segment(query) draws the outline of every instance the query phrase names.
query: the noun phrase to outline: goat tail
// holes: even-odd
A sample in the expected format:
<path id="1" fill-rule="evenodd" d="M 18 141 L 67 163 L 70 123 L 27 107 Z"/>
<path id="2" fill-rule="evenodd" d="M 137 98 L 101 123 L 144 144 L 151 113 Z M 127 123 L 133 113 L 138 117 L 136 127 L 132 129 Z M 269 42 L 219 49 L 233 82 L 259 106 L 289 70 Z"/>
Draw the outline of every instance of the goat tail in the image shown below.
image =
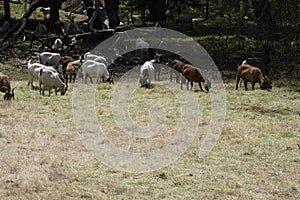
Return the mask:
<path id="1" fill-rule="evenodd" d="M 39 74 L 39 76 L 42 76 L 43 70 L 43 68 L 41 68 Z"/>

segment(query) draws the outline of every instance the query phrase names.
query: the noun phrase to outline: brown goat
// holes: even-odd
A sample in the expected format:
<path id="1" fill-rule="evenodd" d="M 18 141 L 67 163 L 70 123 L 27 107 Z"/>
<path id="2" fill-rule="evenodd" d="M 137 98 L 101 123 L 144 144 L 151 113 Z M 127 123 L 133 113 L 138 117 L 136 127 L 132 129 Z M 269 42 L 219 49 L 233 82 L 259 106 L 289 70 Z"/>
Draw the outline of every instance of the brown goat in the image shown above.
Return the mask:
<path id="1" fill-rule="evenodd" d="M 73 62 L 71 61 L 75 61 L 76 60 L 69 56 L 64 56 L 60 59 L 62 60 L 60 61 L 62 65 L 63 75 L 63 76 L 66 80 L 66 70 L 68 63 Z"/>
<path id="2" fill-rule="evenodd" d="M 186 86 L 187 84 L 187 89 L 189 89 L 189 85 L 188 87 L 189 81 L 191 86 L 190 90 L 192 90 L 193 86 L 193 82 L 197 82 L 201 91 L 203 91 L 202 87 L 201 82 L 203 83 L 206 90 L 207 91 L 209 91 L 211 84 L 209 80 L 204 77 L 201 73 L 199 69 L 189 64 L 185 64 L 182 68 L 182 72 L 183 78 L 182 76 L 181 88 L 182 90 L 182 86 L 184 83 L 184 79 L 188 80 L 187 81 Z"/>
<path id="3" fill-rule="evenodd" d="M 69 79 L 70 84 L 71 83 L 73 79 L 73 83 L 75 83 L 75 80 L 77 76 L 79 69 L 80 68 L 82 64 L 80 60 L 74 60 L 76 61 L 69 62 L 66 69 L 66 83 L 68 83 L 68 77 Z"/>
<path id="4" fill-rule="evenodd" d="M 11 89 L 10 80 L 8 76 L 0 72 L 0 92 L 6 93 L 4 95 L 4 100 L 9 100 L 13 99 L 14 101 L 14 88 L 11 92 Z"/>
<path id="5" fill-rule="evenodd" d="M 175 73 L 176 77 L 176 83 L 179 83 L 180 75 L 181 71 L 182 73 L 182 68 L 184 65 L 184 63 L 182 61 L 175 59 L 168 64 L 171 69 L 170 70 L 170 82 L 172 82 L 173 78 L 173 73 Z"/>
<path id="6" fill-rule="evenodd" d="M 242 79 L 244 80 L 244 84 L 245 90 L 248 90 L 247 83 L 250 82 L 251 82 L 252 86 L 252 90 L 254 90 L 255 86 L 255 83 L 259 83 L 261 89 L 272 89 L 272 82 L 269 81 L 263 74 L 259 68 L 251 66 L 251 65 L 244 63 L 240 66 L 239 64 L 238 67 L 236 77 L 236 91 L 238 88 L 238 86 L 241 78 Z"/>

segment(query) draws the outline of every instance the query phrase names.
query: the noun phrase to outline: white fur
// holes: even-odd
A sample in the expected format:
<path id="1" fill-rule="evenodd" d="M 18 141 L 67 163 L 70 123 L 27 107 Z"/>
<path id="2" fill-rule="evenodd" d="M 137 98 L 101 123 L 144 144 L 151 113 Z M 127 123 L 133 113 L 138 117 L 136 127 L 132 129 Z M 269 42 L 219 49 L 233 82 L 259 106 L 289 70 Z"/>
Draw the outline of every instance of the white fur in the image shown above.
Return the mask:
<path id="1" fill-rule="evenodd" d="M 58 91 L 58 87 L 61 94 L 62 95 L 64 95 L 67 89 L 67 87 L 65 83 L 61 80 L 58 73 L 48 68 L 42 68 L 41 70 L 40 68 L 39 78 L 40 94 L 44 95 L 45 88 L 46 89 L 48 89 L 49 93 L 49 97 L 52 89 L 56 90 L 55 91 L 56 96 Z"/>
<path id="2" fill-rule="evenodd" d="M 84 60 L 92 60 L 97 62 L 102 63 L 106 65 L 107 64 L 107 60 L 102 56 L 100 56 L 90 53 L 92 52 L 88 52 L 84 54 Z"/>
<path id="3" fill-rule="evenodd" d="M 59 53 L 43 52 L 39 54 L 37 52 L 37 54 L 42 65 L 43 64 L 49 66 L 54 66 L 56 69 L 59 65 L 61 60 L 61 57 Z"/>
<path id="4" fill-rule="evenodd" d="M 141 79 L 145 79 L 146 78 L 145 75 L 145 71 L 149 70 L 148 71 L 149 76 L 147 81 L 150 87 L 151 80 L 152 82 L 154 78 L 154 69 L 155 71 L 153 64 L 155 61 L 156 60 L 152 60 L 150 61 L 146 61 L 142 66 L 140 70 L 141 76 L 140 74 Z"/>
<path id="5" fill-rule="evenodd" d="M 31 84 L 32 89 L 33 87 L 33 80 L 34 78 L 38 79 L 39 77 L 40 70 L 43 68 L 48 68 L 48 69 L 53 71 L 54 72 L 59 73 L 52 67 L 48 66 L 38 63 L 32 63 L 31 65 L 31 60 L 29 60 L 28 63 L 28 83 L 27 85 Z"/>
<path id="6" fill-rule="evenodd" d="M 105 64 L 97 62 L 93 60 L 87 60 L 82 64 L 81 68 L 83 75 L 83 79 L 86 84 L 87 82 L 87 76 L 91 76 L 90 77 L 90 80 L 92 84 L 92 79 L 91 77 L 96 77 L 97 79 L 97 84 L 100 80 L 100 78 L 101 76 L 103 80 L 107 80 L 109 77 L 109 73 Z"/>
<path id="7" fill-rule="evenodd" d="M 63 48 L 63 43 L 61 39 L 59 38 L 57 38 L 54 43 L 53 48 L 55 50 L 62 50 Z"/>

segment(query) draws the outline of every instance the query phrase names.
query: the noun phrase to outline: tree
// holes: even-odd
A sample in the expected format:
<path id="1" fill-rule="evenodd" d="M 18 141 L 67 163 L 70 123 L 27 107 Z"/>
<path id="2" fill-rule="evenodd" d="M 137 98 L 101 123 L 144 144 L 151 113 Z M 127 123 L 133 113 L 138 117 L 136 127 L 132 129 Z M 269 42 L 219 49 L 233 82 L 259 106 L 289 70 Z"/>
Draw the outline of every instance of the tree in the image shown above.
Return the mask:
<path id="1" fill-rule="evenodd" d="M 11 36 L 10 41 L 15 41 L 16 38 L 22 33 L 26 26 L 29 18 L 35 10 L 39 7 L 50 7 L 50 19 L 54 27 L 55 22 L 59 21 L 59 9 L 64 1 L 67 1 L 65 0 L 36 0 L 36 1 L 32 3 L 19 22 L 20 23 L 15 24 L 15 26 L 6 34 L 3 37 L 0 41 L 0 44 L 4 42 Z"/>
<path id="2" fill-rule="evenodd" d="M 107 13 L 109 21 L 110 27 L 110 28 L 114 28 L 117 27 L 120 23 L 120 19 L 118 15 L 119 7 L 119 2 L 120 4 L 119 0 L 105 0 L 105 9 Z"/>
<path id="3" fill-rule="evenodd" d="M 4 20 L 6 21 L 10 21 L 11 17 L 10 8 L 9 0 L 4 0 Z"/>
<path id="4" fill-rule="evenodd" d="M 160 21 L 164 21 L 166 20 L 165 11 L 165 0 L 151 0 L 151 3 L 149 5 L 150 14 L 149 17 L 149 21 L 156 22 Z"/>

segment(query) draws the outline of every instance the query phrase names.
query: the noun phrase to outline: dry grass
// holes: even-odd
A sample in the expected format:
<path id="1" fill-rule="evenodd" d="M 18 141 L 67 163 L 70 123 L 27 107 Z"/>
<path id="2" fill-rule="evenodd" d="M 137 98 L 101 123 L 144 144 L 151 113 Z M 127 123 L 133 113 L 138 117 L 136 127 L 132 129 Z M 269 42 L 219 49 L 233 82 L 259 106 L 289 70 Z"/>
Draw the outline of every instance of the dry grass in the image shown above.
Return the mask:
<path id="1" fill-rule="evenodd" d="M 300 170 L 300 150 L 297 145 L 300 141 L 300 112 L 299 85 L 293 85 L 294 89 L 279 80 L 272 91 L 264 91 L 258 90 L 246 92 L 242 89 L 234 91 L 234 80 L 226 82 L 227 110 L 226 120 L 219 143 L 207 157 L 200 159 L 198 155 L 201 135 L 206 129 L 209 124 L 209 115 L 200 122 L 199 132 L 194 142 L 181 158 L 171 165 L 150 173 L 133 174 L 117 171 L 100 163 L 87 152 L 81 142 L 75 128 L 72 113 L 72 86 L 65 96 L 40 97 L 38 91 L 27 88 L 26 81 L 13 81 L 16 86 L 16 100 L 10 103 L 0 101 L 0 149 L 1 153 L 0 162 L 0 199 L 157 199 L 300 199 L 300 181 L 299 176 Z M 172 100 L 173 95 L 163 89 L 164 81 L 156 84 L 154 88 L 149 90 L 138 89 L 132 98 L 130 110 L 130 114 L 137 124 L 146 125 L 150 117 L 147 112 L 154 101 L 159 101 L 167 107 L 165 111 L 167 125 L 163 131 L 172 136 L 172 126 L 177 123 L 176 112 L 177 101 Z M 118 129 L 112 119 L 111 108 L 102 106 L 110 103 L 111 93 L 115 85 L 101 84 L 98 88 L 96 96 L 97 102 L 96 108 L 99 120 L 107 130 L 118 133 Z M 205 114 L 210 112 L 209 95 L 198 91 L 199 101 Z M 147 147 L 158 148 L 165 143 L 154 138 L 146 140 Z M 127 139 L 122 136 L 112 138 L 118 138 L 120 147 L 125 147 Z M 142 151 L 134 147 L 132 151 Z"/>

